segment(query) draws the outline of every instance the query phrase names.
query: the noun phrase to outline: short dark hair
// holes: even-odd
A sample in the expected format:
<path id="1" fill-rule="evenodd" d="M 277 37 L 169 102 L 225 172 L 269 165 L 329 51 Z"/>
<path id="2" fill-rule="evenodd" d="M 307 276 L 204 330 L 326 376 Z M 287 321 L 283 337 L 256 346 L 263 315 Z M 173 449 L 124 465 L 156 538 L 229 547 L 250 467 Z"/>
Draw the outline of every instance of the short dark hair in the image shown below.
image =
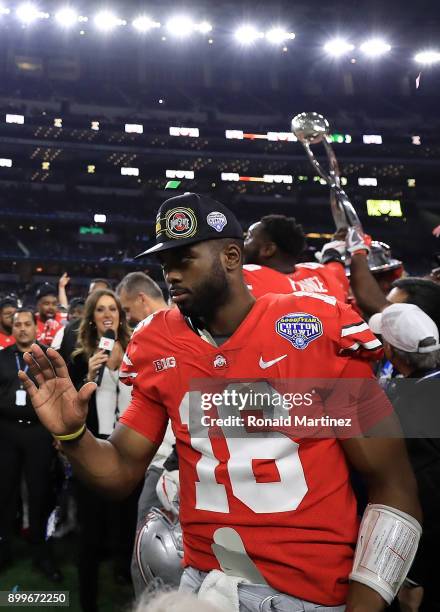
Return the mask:
<path id="1" fill-rule="evenodd" d="M 18 307 L 18 298 L 14 294 L 9 294 L 0 298 L 0 313 L 4 308 L 12 306 L 16 308 Z"/>
<path id="2" fill-rule="evenodd" d="M 108 279 L 100 278 L 94 278 L 90 281 L 89 286 L 95 283 L 101 283 L 105 285 L 107 289 L 112 289 L 112 285 L 110 281 Z"/>
<path id="3" fill-rule="evenodd" d="M 76 308 L 80 307 L 84 307 L 85 303 L 85 299 L 81 297 L 75 297 L 69 302 L 68 309 L 69 314 Z"/>
<path id="4" fill-rule="evenodd" d="M 288 217 L 284 215 L 276 214 L 271 214 L 261 218 L 262 228 L 269 237 L 276 245 L 280 251 L 292 258 L 296 258 L 301 254 L 305 247 L 306 241 L 302 225 L 297 223 L 295 217 Z"/>
<path id="5" fill-rule="evenodd" d="M 150 277 L 146 274 L 138 271 L 129 273 L 124 277 L 116 288 L 116 293 L 119 295 L 123 289 L 129 294 L 140 293 L 144 293 L 154 299 L 163 299 L 163 294 L 158 284 Z"/>
<path id="6" fill-rule="evenodd" d="M 15 311 L 14 316 L 15 319 L 16 315 L 23 313 L 27 313 L 31 314 L 31 316 L 35 325 L 37 324 L 37 321 L 35 313 L 30 307 L 22 307 L 18 309 Z"/>
<path id="7" fill-rule="evenodd" d="M 400 289 L 404 291 L 408 294 L 407 302 L 416 305 L 424 311 L 429 316 L 432 318 L 440 330 L 440 285 L 433 281 L 424 278 L 414 277 L 407 277 L 396 280 L 392 283 L 392 287 Z"/>

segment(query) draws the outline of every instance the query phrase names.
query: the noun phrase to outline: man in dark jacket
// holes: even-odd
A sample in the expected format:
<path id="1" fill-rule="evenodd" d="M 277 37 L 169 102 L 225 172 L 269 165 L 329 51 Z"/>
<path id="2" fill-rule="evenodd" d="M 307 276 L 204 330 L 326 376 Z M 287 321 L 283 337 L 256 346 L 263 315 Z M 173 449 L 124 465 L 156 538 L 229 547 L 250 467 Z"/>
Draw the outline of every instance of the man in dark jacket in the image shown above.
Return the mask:
<path id="1" fill-rule="evenodd" d="M 439 408 L 440 386 L 440 355 L 439 332 L 435 322 L 415 304 L 397 303 L 372 316 L 369 323 L 372 330 L 382 336 L 386 356 L 403 377 L 394 379 L 390 392 L 405 435 L 409 456 L 416 476 L 423 513 L 424 528 L 420 546 L 406 582 L 399 595 L 402 610 L 414 612 L 432 612 L 440 609 L 440 597 L 438 589 L 438 550 L 440 543 L 440 497 L 438 485 L 440 478 L 440 415 Z"/>
<path id="2" fill-rule="evenodd" d="M 22 474 L 24 475 L 28 493 L 29 515 L 29 532 L 34 566 L 55 583 L 63 578 L 53 562 L 49 543 L 45 541 L 47 521 L 50 509 L 48 503 L 50 492 L 50 473 L 54 455 L 54 450 L 51 436 L 40 423 L 33 409 L 28 396 L 17 375 L 19 370 L 27 369 L 23 359 L 24 352 L 29 351 L 37 336 L 37 327 L 34 313 L 30 310 L 24 309 L 17 311 L 14 316 L 12 330 L 16 343 L 0 352 L 0 464 L 5 468 L 0 471 L 0 568 L 7 566 L 12 559 L 11 546 L 11 539 Z"/>

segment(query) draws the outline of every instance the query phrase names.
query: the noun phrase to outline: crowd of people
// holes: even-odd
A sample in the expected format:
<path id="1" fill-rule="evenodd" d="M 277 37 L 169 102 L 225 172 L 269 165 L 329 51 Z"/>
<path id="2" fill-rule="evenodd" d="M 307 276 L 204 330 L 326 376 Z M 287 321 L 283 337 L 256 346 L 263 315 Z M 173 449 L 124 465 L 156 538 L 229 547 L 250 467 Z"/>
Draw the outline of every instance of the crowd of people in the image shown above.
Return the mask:
<path id="1" fill-rule="evenodd" d="M 440 430 L 436 433 L 434 384 L 440 379 L 440 279 L 434 270 L 419 278 L 406 276 L 403 263 L 393 259 L 371 266 L 372 240 L 352 227 L 338 234 L 319 252 L 319 261 L 298 263 L 306 245 L 303 228 L 295 219 L 276 214 L 265 216 L 244 231 L 233 214 L 223 205 L 197 193 L 167 199 L 158 212 L 155 245 L 141 255 L 160 259 L 168 295 L 144 272 L 131 272 L 116 283 L 102 277 L 91 280 L 87 297 L 69 300 L 69 276 L 64 273 L 57 286 L 46 283 L 37 288 L 34 305 L 22 305 L 16 295 L 5 295 L 0 302 L 0 458 L 12 469 L 0 473 L 0 571 L 13 563 L 15 525 L 28 517 L 30 550 L 35 568 L 55 583 L 63 583 L 62 559 L 55 559 L 50 542 L 59 525 L 52 519 L 60 482 L 53 484 L 54 465 L 61 465 L 64 476 L 73 468 L 73 483 L 63 503 L 75 508 L 73 528 L 77 531 L 79 596 L 83 612 L 99 610 L 98 568 L 104 547 L 113 561 L 115 581 L 132 582 L 139 610 L 278 610 L 379 611 L 392 602 L 404 612 L 440 610 L 435 578 L 440 502 L 435 481 L 440 471 Z M 212 381 L 216 391 L 228 380 L 268 379 L 275 380 L 346 378 L 371 382 L 356 398 L 355 412 L 366 416 L 361 435 L 350 437 L 338 434 L 307 436 L 241 429 L 238 438 L 202 427 L 194 380 Z M 146 534 L 151 517 L 170 530 L 181 526 L 184 541 L 160 544 L 167 554 L 154 548 Z M 398 533 L 398 543 L 385 540 L 385 548 L 406 543 L 383 567 L 382 551 L 369 544 L 373 521 L 388 534 Z M 177 566 L 181 589 L 197 594 L 199 599 L 168 593 L 151 602 L 142 599 L 144 590 L 157 583 L 179 586 L 172 572 Z"/>

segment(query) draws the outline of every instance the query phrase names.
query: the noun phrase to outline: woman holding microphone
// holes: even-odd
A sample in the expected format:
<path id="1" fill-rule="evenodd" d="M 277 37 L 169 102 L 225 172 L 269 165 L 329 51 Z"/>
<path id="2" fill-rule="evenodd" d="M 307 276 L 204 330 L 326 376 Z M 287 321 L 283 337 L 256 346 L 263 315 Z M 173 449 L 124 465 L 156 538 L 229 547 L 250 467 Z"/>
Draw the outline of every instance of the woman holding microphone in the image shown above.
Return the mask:
<path id="1" fill-rule="evenodd" d="M 119 418 L 130 402 L 131 389 L 119 382 L 119 370 L 131 333 L 123 310 L 116 294 L 107 288 L 91 293 L 86 302 L 78 337 L 77 347 L 72 354 L 69 366 L 69 372 L 74 383 L 78 389 L 87 381 L 97 382 L 98 386 L 90 400 L 86 424 L 88 429 L 96 436 L 102 439 L 108 438 Z M 106 499 L 77 481 L 76 494 L 80 532 L 79 537 L 79 560 L 78 564 L 80 600 L 83 612 L 98 612 L 98 575 L 99 563 L 103 555 L 110 552 L 114 562 L 115 579 L 122 582 L 129 580 L 130 559 L 135 535 L 138 490 L 123 502 Z"/>

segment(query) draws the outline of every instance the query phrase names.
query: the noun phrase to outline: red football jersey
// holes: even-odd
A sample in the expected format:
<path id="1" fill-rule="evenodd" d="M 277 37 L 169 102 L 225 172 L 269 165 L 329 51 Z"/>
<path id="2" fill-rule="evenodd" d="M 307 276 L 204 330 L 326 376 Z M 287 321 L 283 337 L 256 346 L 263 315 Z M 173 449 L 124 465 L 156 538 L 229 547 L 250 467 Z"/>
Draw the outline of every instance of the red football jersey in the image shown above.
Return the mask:
<path id="1" fill-rule="evenodd" d="M 342 265 L 336 262 L 331 262 L 327 264 L 311 263 L 296 264 L 294 273 L 284 274 L 268 267 L 251 264 L 243 265 L 243 272 L 245 281 L 253 295 L 257 298 L 268 293 L 279 293 L 283 294 L 301 291 L 312 293 L 320 293 L 333 296 L 343 302 L 347 301 L 349 290 L 349 283 Z"/>
<path id="2" fill-rule="evenodd" d="M 0 333 L 0 350 L 1 350 L 10 346 L 16 342 L 14 336 L 12 335 L 8 335 L 1 332 Z"/>
<path id="3" fill-rule="evenodd" d="M 202 423 L 202 397 L 193 385 L 200 379 L 208 379 L 211 383 L 225 384 L 230 379 L 263 379 L 352 378 L 373 379 L 371 368 L 360 356 L 362 351 L 373 352 L 381 345 L 368 326 L 351 308 L 328 296 L 299 293 L 292 295 L 268 295 L 258 299 L 235 333 L 219 347 L 213 346 L 190 329 L 178 309 L 162 310 L 143 321 L 134 332 L 123 361 L 121 379 L 133 385 L 132 402 L 119 421 L 158 444 L 162 441 L 169 417 L 176 437 L 180 474 L 180 515 L 184 536 L 184 564 L 206 571 L 220 567 L 212 547 L 222 528 L 231 528 L 241 540 L 247 554 L 270 586 L 282 592 L 327 606 L 345 602 L 358 528 L 355 499 L 343 450 L 337 439 L 296 439 L 280 433 L 278 438 L 267 438 L 244 431 L 240 437 L 226 437 Z M 369 415 L 376 419 L 379 401 L 373 396 L 367 398 Z"/>
<path id="4" fill-rule="evenodd" d="M 55 336 L 59 330 L 63 326 L 62 322 L 66 317 L 61 313 L 57 312 L 55 318 L 48 319 L 44 323 L 40 318 L 38 313 L 36 314 L 37 322 L 37 341 L 48 346 L 50 346 Z"/>

